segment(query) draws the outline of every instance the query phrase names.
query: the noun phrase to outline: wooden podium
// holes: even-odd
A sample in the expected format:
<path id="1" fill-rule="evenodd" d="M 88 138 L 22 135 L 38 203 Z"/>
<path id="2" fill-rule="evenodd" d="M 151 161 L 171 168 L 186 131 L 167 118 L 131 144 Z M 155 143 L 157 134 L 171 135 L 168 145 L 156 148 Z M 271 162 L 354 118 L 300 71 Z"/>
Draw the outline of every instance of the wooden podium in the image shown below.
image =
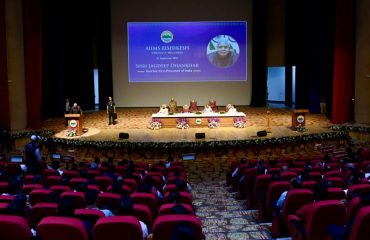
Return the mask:
<path id="1" fill-rule="evenodd" d="M 306 114 L 310 111 L 307 109 L 296 109 L 292 111 L 292 129 L 295 129 L 298 125 L 305 126 Z"/>
<path id="2" fill-rule="evenodd" d="M 69 131 L 74 130 L 76 131 L 76 135 L 79 136 L 82 134 L 82 119 L 80 114 L 65 114 L 65 118 L 67 118 L 68 122 L 68 129 Z"/>

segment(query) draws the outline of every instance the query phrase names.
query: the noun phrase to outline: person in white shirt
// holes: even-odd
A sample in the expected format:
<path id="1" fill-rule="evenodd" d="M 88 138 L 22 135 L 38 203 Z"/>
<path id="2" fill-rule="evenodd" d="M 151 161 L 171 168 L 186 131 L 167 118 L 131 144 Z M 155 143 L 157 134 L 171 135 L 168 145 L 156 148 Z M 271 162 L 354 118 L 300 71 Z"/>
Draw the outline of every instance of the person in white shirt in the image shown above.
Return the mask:
<path id="1" fill-rule="evenodd" d="M 231 104 L 227 104 L 226 108 L 226 112 L 229 113 L 233 113 L 237 112 L 237 109 Z"/>
<path id="2" fill-rule="evenodd" d="M 208 104 L 206 104 L 203 111 L 205 113 L 212 113 L 213 111 L 210 105 Z"/>
<path id="3" fill-rule="evenodd" d="M 168 114 L 168 109 L 166 105 L 167 104 L 163 104 L 160 108 L 160 109 L 158 113 L 163 114 L 169 115 Z"/>

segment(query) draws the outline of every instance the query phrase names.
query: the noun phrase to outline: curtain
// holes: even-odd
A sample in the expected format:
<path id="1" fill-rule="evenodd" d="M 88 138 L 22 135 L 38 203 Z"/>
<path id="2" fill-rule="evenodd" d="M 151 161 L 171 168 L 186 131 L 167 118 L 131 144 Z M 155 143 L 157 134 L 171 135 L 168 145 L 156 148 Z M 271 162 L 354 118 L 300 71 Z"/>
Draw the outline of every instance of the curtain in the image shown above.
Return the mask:
<path id="1" fill-rule="evenodd" d="M 41 119 L 41 106 L 42 62 L 41 22 L 41 0 L 23 0 L 23 20 L 24 42 L 25 79 L 27 112 L 27 128 L 36 129 L 40 127 Z"/>

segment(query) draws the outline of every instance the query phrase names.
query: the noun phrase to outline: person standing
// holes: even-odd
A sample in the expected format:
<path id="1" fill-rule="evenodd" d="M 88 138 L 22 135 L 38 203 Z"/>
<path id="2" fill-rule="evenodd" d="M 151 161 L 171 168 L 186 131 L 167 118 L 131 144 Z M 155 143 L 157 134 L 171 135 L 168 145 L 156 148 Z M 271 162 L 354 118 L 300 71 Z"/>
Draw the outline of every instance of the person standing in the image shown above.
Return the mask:
<path id="1" fill-rule="evenodd" d="M 70 113 L 70 109 L 71 109 L 69 100 L 68 97 L 65 101 L 65 109 L 64 114 L 68 114 Z M 65 118 L 65 126 L 68 126 L 68 120 L 69 119 Z"/>
<path id="2" fill-rule="evenodd" d="M 81 114 L 82 116 L 82 110 L 80 106 L 78 105 L 76 104 L 78 103 L 74 103 L 70 110 L 70 113 L 73 114 Z"/>
<path id="3" fill-rule="evenodd" d="M 108 99 L 107 106 L 107 112 L 109 120 L 109 124 L 107 125 L 109 125 L 113 124 L 114 126 L 114 116 L 116 112 L 115 104 L 112 98 L 113 97 L 109 97 Z"/>
<path id="4" fill-rule="evenodd" d="M 27 168 L 27 173 L 29 174 L 38 175 L 36 174 L 41 174 L 41 168 L 40 170 L 42 159 L 42 158 L 38 142 L 39 137 L 35 135 L 31 135 L 31 141 L 27 144 L 25 146 L 25 161 Z"/>

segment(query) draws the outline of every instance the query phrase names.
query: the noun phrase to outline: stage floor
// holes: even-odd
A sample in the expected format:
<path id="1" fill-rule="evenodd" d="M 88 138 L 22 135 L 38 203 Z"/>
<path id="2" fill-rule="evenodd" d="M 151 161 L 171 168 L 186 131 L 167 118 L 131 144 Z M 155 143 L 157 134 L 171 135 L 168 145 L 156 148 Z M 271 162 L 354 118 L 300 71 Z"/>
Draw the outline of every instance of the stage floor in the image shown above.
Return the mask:
<path id="1" fill-rule="evenodd" d="M 152 114 L 157 112 L 158 108 L 117 108 L 118 118 L 115 125 L 108 125 L 108 117 L 105 111 L 95 111 L 85 112 L 83 116 L 83 125 L 88 131 L 80 136 L 71 138 L 66 136 L 65 118 L 55 118 L 46 120 L 42 124 L 42 129 L 53 130 L 56 132 L 55 137 L 70 139 L 77 139 L 91 141 L 119 141 L 119 133 L 124 132 L 129 134 L 129 142 L 190 142 L 195 141 L 195 133 L 201 132 L 205 132 L 205 141 L 242 140 L 257 138 L 257 131 L 264 130 L 267 128 L 267 108 L 238 107 L 238 111 L 244 112 L 247 117 L 247 126 L 241 129 L 232 127 L 220 127 L 216 129 L 210 129 L 206 127 L 189 128 L 184 130 L 175 128 L 163 128 L 159 130 L 152 130 L 147 127 Z M 294 131 L 290 128 L 291 124 L 291 109 L 287 108 L 270 108 L 272 124 L 272 132 L 267 135 L 267 138 L 277 137 L 292 136 L 307 134 L 330 132 L 328 128 L 330 122 L 324 114 L 306 114 L 306 128 L 308 131 L 301 133 Z"/>

